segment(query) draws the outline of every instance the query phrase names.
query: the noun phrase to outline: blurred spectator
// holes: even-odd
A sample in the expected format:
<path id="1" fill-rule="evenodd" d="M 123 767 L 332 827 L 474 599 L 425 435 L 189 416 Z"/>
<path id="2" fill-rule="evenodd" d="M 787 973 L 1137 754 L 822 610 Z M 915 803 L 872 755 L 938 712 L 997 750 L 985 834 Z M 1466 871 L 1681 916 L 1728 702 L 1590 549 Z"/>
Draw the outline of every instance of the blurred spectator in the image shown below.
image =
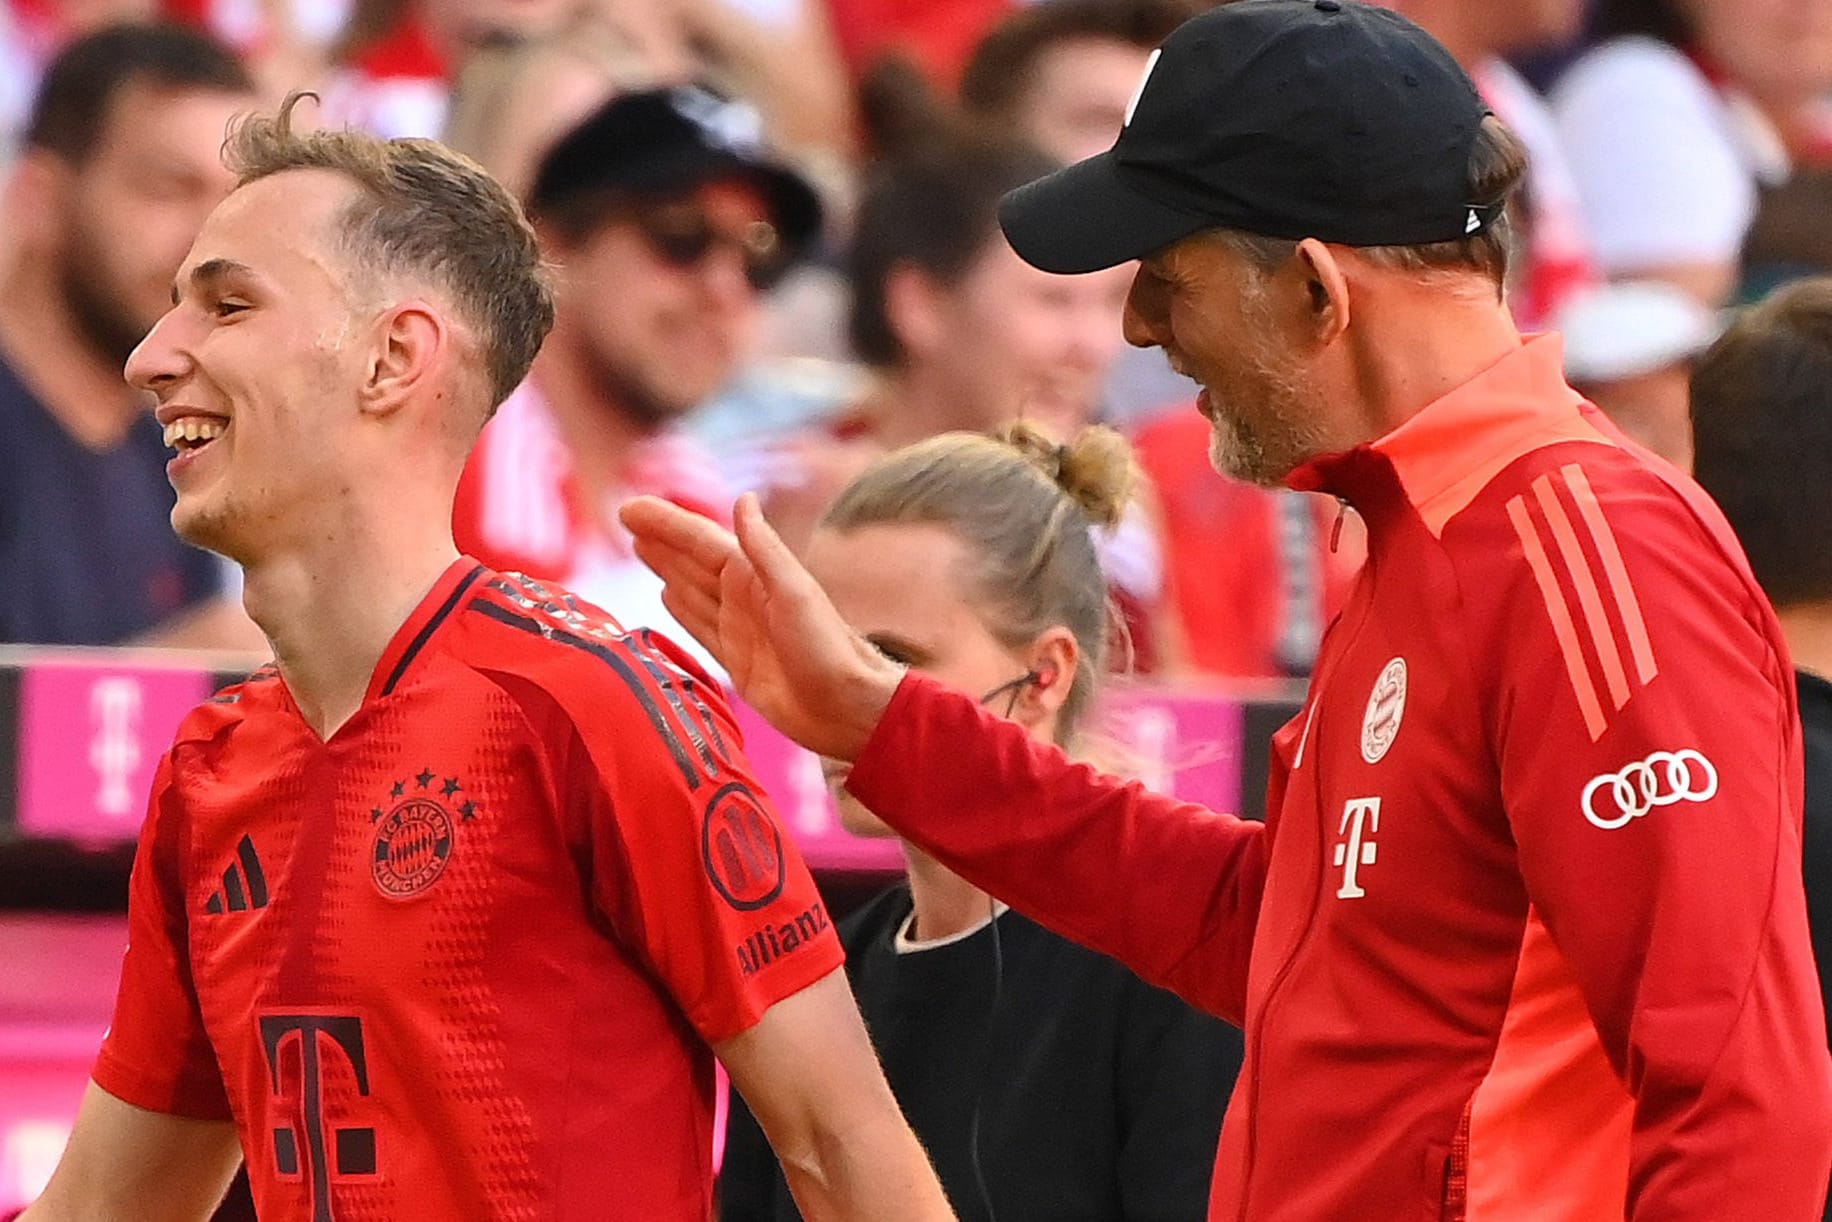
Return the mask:
<path id="1" fill-rule="evenodd" d="M 693 85 L 616 96 L 564 137 L 541 162 L 530 195 L 530 210 L 556 273 L 556 323 L 529 377 L 486 428 L 459 487 L 455 527 L 460 547 L 495 567 L 559 581 L 627 623 L 665 627 L 672 622 L 659 601 L 660 581 L 634 557 L 615 510 L 634 494 L 657 494 L 723 519 L 732 503 L 709 454 L 677 428 L 680 418 L 732 377 L 747 355 L 764 293 L 816 238 L 822 213 L 811 187 L 759 145 L 757 112 Z"/>
<path id="2" fill-rule="evenodd" d="M 1028 139 L 1065 165 L 1104 151 L 1112 145 L 1124 123 L 1127 105 L 1138 86 L 1150 52 L 1182 22 L 1211 6 L 1198 0 L 1049 0 L 1012 12 L 977 45 L 961 77 L 959 98 L 969 113 L 984 122 L 1001 125 Z"/>
<path id="3" fill-rule="evenodd" d="M 963 1222 L 1117 1222 L 1203 1218 L 1222 1109 L 1241 1060 L 1240 1033 L 1140 980 L 1120 964 L 1042 929 L 905 842 L 909 878 L 840 923 L 852 984 L 889 1082 Z M 956 434 L 935 438 L 880 461 L 844 491 L 807 551 L 809 569 L 853 628 L 886 654 L 973 696 L 1040 739 L 1074 749 L 1079 723 L 1099 688 L 1107 611 L 1090 527 L 1117 519 L 1136 474 L 1123 442 L 1107 429 L 1084 432 L 1064 446 L 1018 425 L 1002 440 Z M 799 1217 L 759 1127 L 736 1099 L 721 1184 L 722 1222 L 788 1222 Z M 842 789 L 843 767 L 828 765 L 842 821 L 853 834 L 888 838 L 894 833 Z"/>
<path id="4" fill-rule="evenodd" d="M 526 199 L 538 164 L 555 143 L 620 89 L 652 87 L 655 83 L 647 59 L 613 28 L 600 20 L 580 17 L 554 33 L 533 38 L 502 41 L 481 47 L 468 58 L 456 81 L 442 141 L 480 163 L 518 199 Z"/>
<path id="5" fill-rule="evenodd" d="M 762 471 L 744 482 L 770 486 L 765 508 L 793 546 L 804 542 L 837 491 L 871 460 L 888 451 L 949 431 L 986 431 L 1020 418 L 1061 439 L 1072 436 L 1100 415 L 1102 383 L 1123 342 L 1119 321 L 1130 274 L 1123 267 L 1087 276 L 1062 277 L 1038 271 L 1017 258 L 997 228 L 996 207 L 1002 194 L 1054 168 L 1055 162 L 1025 143 L 1006 137 L 942 127 L 879 164 L 865 184 L 846 267 L 852 294 L 847 328 L 854 352 L 871 370 L 872 384 L 863 396 L 830 419 L 824 433 L 799 439 L 767 456 Z M 1115 527 L 1100 534 L 1103 559 L 1131 633 L 1136 670 L 1174 669 L 1182 653 L 1163 615 L 1163 558 L 1158 528 L 1147 504 L 1139 503 Z"/>
<path id="6" fill-rule="evenodd" d="M 1213 5 L 1205 0 L 1050 0 L 1014 10 L 995 26 L 974 51 L 960 80 L 960 100 L 970 115 L 1020 135 L 1066 165 L 1108 149 L 1117 137 L 1152 50 L 1183 21 Z M 1194 395 L 1192 384 L 1171 370 L 1161 349 L 1124 349 L 1113 364 L 1103 396 L 1110 420 L 1128 421 Z"/>
<path id="7" fill-rule="evenodd" d="M 1389 6 L 1408 16 L 1444 44 L 1474 78 L 1486 102 L 1528 148 L 1530 167 L 1527 180 L 1516 198 L 1521 256 L 1516 262 L 1508 296 L 1517 322 L 1524 331 L 1542 330 L 1573 296 L 1596 281 L 1598 275 L 1573 174 L 1545 101 L 1502 57 L 1568 42 L 1580 32 L 1585 14 L 1584 0 L 1511 0 L 1505 3 L 1483 3 L 1470 0 L 1388 0 Z"/>
<path id="8" fill-rule="evenodd" d="M 1689 294 L 1662 282 L 1617 282 L 1582 294 L 1562 312 L 1555 325 L 1565 339 L 1565 373 L 1571 385 L 1605 412 L 1624 433 L 1683 471 L 1691 471 L 1692 439 L 1688 384 L 1694 360 L 1709 346 L 1719 331 L 1714 315 Z"/>
<path id="9" fill-rule="evenodd" d="M 1756 302 L 1781 285 L 1795 279 L 1832 274 L 1832 228 L 1825 223 L 1832 212 L 1832 168 L 1815 166 L 1799 168 L 1786 182 L 1762 191 L 1754 220 L 1743 244 L 1738 301 Z"/>
<path id="10" fill-rule="evenodd" d="M 386 136 L 435 136 L 444 129 L 449 101 L 449 83 L 474 48 L 499 40 L 537 37 L 560 29 L 586 4 L 584 0 L 355 0 L 347 25 L 332 52 L 335 65 L 324 86 L 326 114 L 332 123 L 351 125 Z"/>
<path id="11" fill-rule="evenodd" d="M 1774 605 L 1796 668 L 1806 759 L 1804 870 L 1810 922 L 1826 1007 L 1832 1010 L 1832 279 L 1814 279 L 1787 287 L 1740 318 L 1700 361 L 1692 383 L 1697 479 L 1717 501 L 1742 543 L 1755 576 Z"/>
<path id="12" fill-rule="evenodd" d="M 978 41 L 1014 6 L 1013 0 L 826 0 L 839 53 L 855 78 L 863 78 L 887 57 L 907 61 L 944 92 L 951 92 Z"/>
<path id="13" fill-rule="evenodd" d="M 812 0 L 357 0 L 325 95 L 331 116 L 386 135 L 431 135 L 444 128 L 450 84 L 476 50 L 495 43 L 545 37 L 585 19 L 610 27 L 644 64 L 649 79 L 674 83 L 705 79 L 759 107 L 773 140 L 801 154 L 819 150 L 839 159 L 852 148 L 850 97 L 819 4 Z"/>
<path id="14" fill-rule="evenodd" d="M 1758 187 L 1787 179 L 1791 166 L 1789 133 L 1800 135 L 1809 115 L 1832 86 L 1832 0 L 1599 0 L 1596 25 L 1603 41 L 1566 72 L 1552 95 L 1556 120 L 1574 169 L 1594 248 L 1607 276 L 1666 280 L 1714 307 L 1727 301 L 1735 284 L 1738 253 L 1757 207 Z"/>
<path id="15" fill-rule="evenodd" d="M 253 103 L 250 78 L 231 52 L 204 36 L 174 26 L 116 26 L 73 42 L 50 66 L 7 186 L 5 209 L 12 242 L 0 290 L 0 570 L 8 575 L 0 596 L 0 641 L 103 644 L 131 638 L 201 605 L 222 586 L 217 560 L 178 541 L 167 520 L 174 497 L 163 472 L 168 453 L 146 402 L 122 380 L 127 355 L 170 303 L 174 275 L 204 217 L 234 184 L 218 155 L 229 119 Z"/>
<path id="16" fill-rule="evenodd" d="M 45 67 L 70 41 L 114 24 L 151 21 L 158 15 L 159 5 L 155 0 L 0 0 L 0 156 L 2 161 L 14 151 L 14 139 L 26 124 Z"/>

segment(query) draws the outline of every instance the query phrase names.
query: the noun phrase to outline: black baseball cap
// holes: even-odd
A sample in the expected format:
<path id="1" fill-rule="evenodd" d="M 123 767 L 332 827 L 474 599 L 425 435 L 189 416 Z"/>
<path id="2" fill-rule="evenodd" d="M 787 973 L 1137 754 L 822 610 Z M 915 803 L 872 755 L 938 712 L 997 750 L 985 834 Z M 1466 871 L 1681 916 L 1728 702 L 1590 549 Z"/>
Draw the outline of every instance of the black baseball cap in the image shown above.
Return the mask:
<path id="1" fill-rule="evenodd" d="M 580 196 L 612 189 L 644 196 L 689 190 L 705 182 L 728 177 L 750 182 L 764 196 L 783 244 L 791 251 L 805 250 L 818 235 L 823 215 L 819 197 L 809 182 L 767 148 L 762 139 L 762 120 L 755 108 L 696 84 L 618 94 L 570 130 L 540 161 L 529 196 L 530 210 L 537 215 Z"/>
<path id="2" fill-rule="evenodd" d="M 1114 148 L 1010 192 L 1001 203 L 1001 224 L 1015 252 L 1037 268 L 1056 273 L 1086 273 L 1133 260 L 1207 228 L 1226 227 L 1274 238 L 1312 238 L 1353 246 L 1426 244 L 1471 236 L 1495 221 L 1502 203 L 1467 200 L 1469 156 L 1488 109 L 1455 59 L 1431 36 L 1391 10 L 1355 0 L 1236 0 L 1185 22 L 1153 54 Z"/>

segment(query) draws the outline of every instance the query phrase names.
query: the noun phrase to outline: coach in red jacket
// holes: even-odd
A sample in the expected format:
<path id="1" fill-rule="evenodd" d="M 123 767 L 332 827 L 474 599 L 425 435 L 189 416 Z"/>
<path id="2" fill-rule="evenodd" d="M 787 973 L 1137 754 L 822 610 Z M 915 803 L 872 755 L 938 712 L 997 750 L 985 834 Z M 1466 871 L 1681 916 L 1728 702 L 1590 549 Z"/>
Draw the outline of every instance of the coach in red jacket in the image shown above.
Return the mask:
<path id="1" fill-rule="evenodd" d="M 1721 516 L 1692 483 L 1628 443 L 1562 381 L 1557 337 L 1522 340 L 1500 299 L 1509 246 L 1505 205 L 1525 160 L 1444 50 L 1397 15 L 1347 0 L 1241 0 L 1187 23 L 1156 53 L 1115 149 L 1013 193 L 1002 218 L 1017 252 L 1047 271 L 1082 272 L 1141 257 L 1125 326 L 1199 381 L 1216 465 L 1233 475 L 1335 493 L 1367 521 L 1369 563 L 1324 643 L 1307 706 L 1279 736 L 1264 827 L 1168 800 L 1073 764 L 932 682 L 901 674 L 845 631 L 753 511 L 741 505 L 742 550 L 716 528 L 650 503 L 630 513 L 684 623 L 721 656 L 749 700 L 814 749 L 853 761 L 848 788 L 912 841 L 1013 906 L 1246 1028 L 1249 1052 L 1218 1151 L 1210 1216 L 1217 1219 L 1762 1220 L 1818 1218 L 1832 1161 L 1832 1082 L 1801 884 L 1801 743 L 1786 646 Z"/>

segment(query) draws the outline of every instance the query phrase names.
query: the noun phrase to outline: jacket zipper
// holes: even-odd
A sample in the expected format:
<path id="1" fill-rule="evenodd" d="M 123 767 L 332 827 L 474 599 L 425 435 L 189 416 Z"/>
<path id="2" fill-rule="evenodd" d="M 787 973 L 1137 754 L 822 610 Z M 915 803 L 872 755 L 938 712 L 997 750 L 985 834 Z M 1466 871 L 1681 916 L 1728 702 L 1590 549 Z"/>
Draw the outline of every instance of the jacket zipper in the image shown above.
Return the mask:
<path id="1" fill-rule="evenodd" d="M 1314 927 L 1326 880 L 1320 868 L 1301 934 L 1268 986 L 1265 998 L 1249 1032 L 1249 1118 L 1246 1145 L 1246 1166 L 1237 1221 L 1247 1222 L 1257 1158 L 1257 1134 L 1261 1077 L 1259 1068 L 1261 1040 L 1266 1020 L 1278 991 L 1300 957 Z M 1340 648 L 1331 652 L 1327 670 L 1314 678 L 1311 702 L 1313 719 L 1325 696 L 1328 684 L 1368 620 L 1373 601 L 1374 562 L 1371 546 L 1355 590 L 1357 595 L 1365 594 L 1353 632 Z M 1322 808 L 1322 786 L 1320 775 L 1315 785 L 1319 813 Z M 1315 725 L 1306 724 L 1304 736 L 1307 743 L 1315 729 Z M 1337 521 L 1338 530 L 1347 502 L 1338 498 L 1342 506 Z"/>

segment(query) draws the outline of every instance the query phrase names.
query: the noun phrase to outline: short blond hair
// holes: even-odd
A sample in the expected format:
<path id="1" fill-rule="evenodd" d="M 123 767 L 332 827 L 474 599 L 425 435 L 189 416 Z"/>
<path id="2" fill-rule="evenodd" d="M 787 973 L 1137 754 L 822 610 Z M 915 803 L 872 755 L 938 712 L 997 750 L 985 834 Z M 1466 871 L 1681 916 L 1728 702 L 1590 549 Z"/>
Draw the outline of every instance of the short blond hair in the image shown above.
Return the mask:
<path id="1" fill-rule="evenodd" d="M 553 294 L 532 229 L 516 200 L 476 163 L 437 142 L 423 139 L 383 139 L 351 129 L 295 131 L 292 112 L 309 93 L 293 92 L 275 114 L 253 114 L 238 121 L 225 142 L 224 159 L 241 186 L 293 169 L 326 169 L 352 180 L 362 191 L 341 219 L 339 238 L 359 267 L 418 276 L 441 288 L 477 334 L 488 376 L 492 411 L 523 381 L 554 320 Z"/>

